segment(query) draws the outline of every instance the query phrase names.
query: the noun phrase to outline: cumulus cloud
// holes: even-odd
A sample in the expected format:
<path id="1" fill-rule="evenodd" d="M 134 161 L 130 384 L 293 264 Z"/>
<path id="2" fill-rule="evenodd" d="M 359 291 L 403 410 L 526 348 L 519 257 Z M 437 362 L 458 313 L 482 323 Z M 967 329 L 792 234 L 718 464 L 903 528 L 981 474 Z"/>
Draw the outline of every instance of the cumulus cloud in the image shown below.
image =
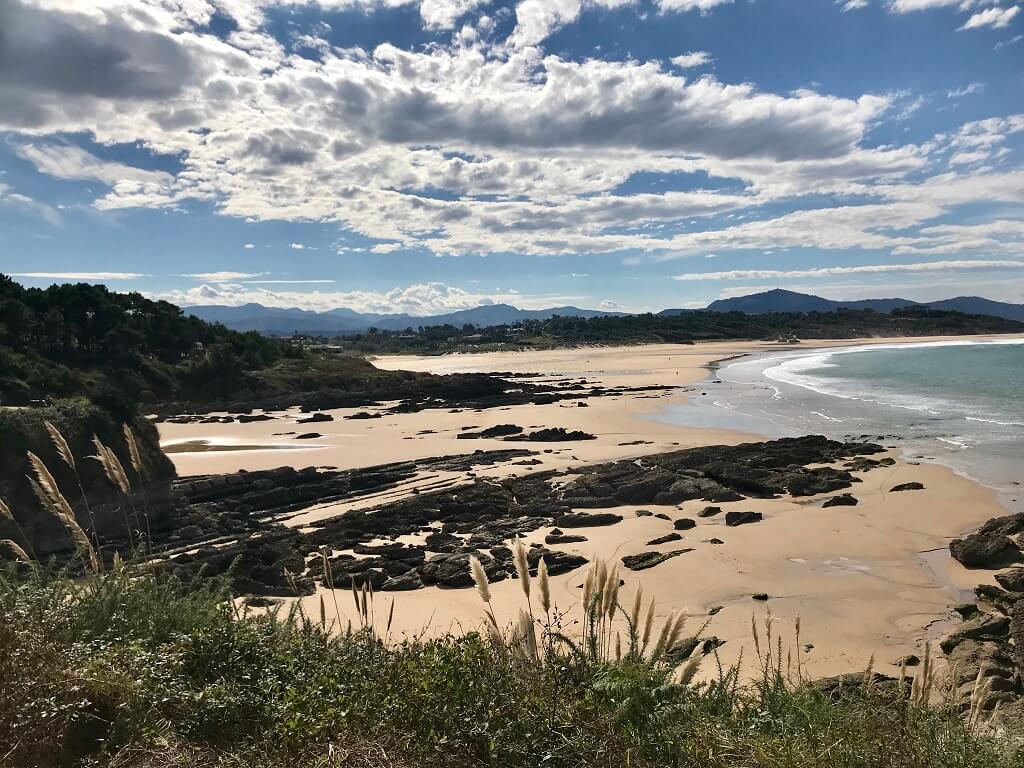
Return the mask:
<path id="1" fill-rule="evenodd" d="M 637 251 L 652 258 L 783 247 L 902 249 L 939 247 L 934 238 L 913 230 L 976 200 L 1017 201 L 1020 180 L 1006 171 L 1006 137 L 1017 130 L 1010 117 L 978 122 L 919 145 L 877 145 L 868 135 L 881 121 L 898 119 L 921 96 L 871 93 L 839 97 L 808 88 L 779 94 L 684 71 L 706 61 L 706 52 L 685 53 L 671 62 L 564 58 L 539 47 L 550 33 L 589 9 L 620 7 L 622 0 L 520 0 L 513 29 L 498 40 L 495 22 L 466 0 L 292 0 L 288 5 L 343 9 L 417 5 L 427 27 L 449 28 L 466 13 L 475 13 L 451 41 L 409 51 L 385 42 L 373 48 L 334 49 L 314 34 L 282 42 L 268 33 L 264 12 L 279 0 L 11 0 L 0 8 L 0 30 L 20 36 L 0 49 L 0 130 L 11 132 L 19 155 L 53 178 L 96 181 L 104 187 L 92 204 L 100 210 L 170 207 L 198 199 L 222 214 L 254 222 L 277 220 L 333 224 L 370 241 L 362 250 L 380 255 L 414 247 L 443 255 L 510 253 L 550 255 Z M 100 147 L 129 143 L 171 160 L 138 168 L 105 160 Z M 623 193 L 623 185 L 641 172 L 685 183 L 686 192 Z M 33 61 L 59 50 L 82 71 L 59 71 L 46 60 L 21 78 L 31 42 Z M 662 11 L 713 12 L 725 0 L 662 0 Z M 806 200 L 808 209 L 761 219 L 768 204 Z M 952 4 L 933 0 L 895 0 L 887 7 L 900 12 Z M 230 16 L 238 28 L 219 38 L 208 26 L 216 14 Z M 968 10 L 988 10 L 995 4 L 975 1 Z M 707 190 L 690 180 L 716 179 Z M 839 206 L 829 198 L 864 202 Z"/>
<path id="2" fill-rule="evenodd" d="M 975 29 L 985 27 L 991 27 L 997 29 L 1006 27 L 1017 16 L 1020 11 L 1020 6 L 1011 6 L 1013 7 L 1001 8 L 996 7 L 973 13 L 960 29 L 965 30 Z"/>
<path id="3" fill-rule="evenodd" d="M 961 98 L 965 96 L 979 94 L 983 92 L 985 88 L 985 84 L 978 82 L 974 82 L 965 86 L 951 90 L 947 92 L 947 97 L 951 99 Z"/>
<path id="4" fill-rule="evenodd" d="M 695 51 L 676 56 L 671 58 L 671 63 L 680 68 L 684 69 L 704 66 L 712 60 L 709 53 L 705 51 Z"/>
<path id="5" fill-rule="evenodd" d="M 407 314 L 414 316 L 428 316 L 477 307 L 483 304 L 512 303 L 523 308 L 541 308 L 571 303 L 582 298 L 577 296 L 537 295 L 514 293 L 476 293 L 437 282 L 419 283 L 382 292 L 370 291 L 306 292 L 274 291 L 232 283 L 207 284 L 190 289 L 150 294 L 154 298 L 164 299 L 182 306 L 190 306 L 211 304 L 237 306 L 252 303 L 278 308 L 297 308 L 316 311 L 346 308 L 362 313 Z"/>

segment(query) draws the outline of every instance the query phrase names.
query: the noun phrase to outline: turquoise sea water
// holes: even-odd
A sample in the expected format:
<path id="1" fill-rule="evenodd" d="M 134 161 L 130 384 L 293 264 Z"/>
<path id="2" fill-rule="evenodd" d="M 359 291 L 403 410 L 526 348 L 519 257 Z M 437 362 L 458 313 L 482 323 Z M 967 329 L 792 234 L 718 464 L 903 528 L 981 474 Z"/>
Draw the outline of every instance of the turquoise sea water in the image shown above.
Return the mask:
<path id="1" fill-rule="evenodd" d="M 750 357 L 725 365 L 691 402 L 698 407 L 672 407 L 663 418 L 676 423 L 738 428 L 771 436 L 818 433 L 841 439 L 868 438 L 902 449 L 908 459 L 940 462 L 1002 491 L 1005 504 L 1024 512 L 1024 415 L 1024 341 L 1003 342 L 947 342 L 790 351 Z"/>

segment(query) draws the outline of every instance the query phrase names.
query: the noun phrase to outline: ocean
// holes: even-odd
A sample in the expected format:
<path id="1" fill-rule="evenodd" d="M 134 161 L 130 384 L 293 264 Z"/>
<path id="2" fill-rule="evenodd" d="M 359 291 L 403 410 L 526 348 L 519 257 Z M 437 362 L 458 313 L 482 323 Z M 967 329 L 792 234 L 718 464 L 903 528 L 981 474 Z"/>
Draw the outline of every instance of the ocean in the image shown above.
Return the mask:
<path id="1" fill-rule="evenodd" d="M 938 462 L 1000 491 L 1006 506 L 1024 513 L 1024 405 L 1024 339 L 986 342 L 941 342 L 794 350 L 746 357 L 722 364 L 691 398 L 691 406 L 670 406 L 658 419 L 690 426 L 734 428 L 770 437 L 816 433 L 839 439 L 869 439 L 901 450 L 907 460 Z"/>

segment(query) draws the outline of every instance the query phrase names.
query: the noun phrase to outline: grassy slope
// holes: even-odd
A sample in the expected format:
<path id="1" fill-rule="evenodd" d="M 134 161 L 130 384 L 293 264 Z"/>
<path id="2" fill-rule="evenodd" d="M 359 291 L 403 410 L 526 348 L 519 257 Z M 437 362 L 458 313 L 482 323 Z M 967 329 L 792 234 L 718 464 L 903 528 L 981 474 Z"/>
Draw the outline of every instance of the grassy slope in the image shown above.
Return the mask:
<path id="1" fill-rule="evenodd" d="M 914 707 L 878 690 L 829 698 L 811 686 L 787 686 L 780 675 L 766 674 L 760 684 L 737 690 L 728 676 L 712 685 L 684 686 L 670 683 L 672 665 L 629 660 L 601 663 L 562 647 L 545 664 L 523 663 L 475 634 L 384 646 L 368 630 L 330 639 L 316 622 L 233 616 L 219 585 L 211 582 L 198 589 L 120 572 L 79 583 L 42 575 L 0 579 L 0 732 L 0 764 L 7 766 L 414 766 L 677 766 L 852 767 L 969 766 L 997 768 L 1023 764 L 1006 754 L 1006 744 L 969 734 L 958 717 L 947 710 Z M 378 598 L 378 616 L 386 616 L 387 606 Z"/>

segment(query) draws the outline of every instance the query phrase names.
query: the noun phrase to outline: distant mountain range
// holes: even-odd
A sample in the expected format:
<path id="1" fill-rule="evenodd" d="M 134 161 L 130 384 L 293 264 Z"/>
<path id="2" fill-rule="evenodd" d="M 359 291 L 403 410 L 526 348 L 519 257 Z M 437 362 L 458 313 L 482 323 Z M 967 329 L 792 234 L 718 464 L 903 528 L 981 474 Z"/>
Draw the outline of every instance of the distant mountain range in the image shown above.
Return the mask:
<path id="1" fill-rule="evenodd" d="M 955 311 L 967 314 L 982 314 L 1020 321 L 1024 321 L 1024 305 L 999 302 L 979 297 L 965 296 L 930 302 L 920 302 L 899 298 L 870 299 L 850 301 L 835 301 L 808 294 L 804 294 L 775 288 L 765 292 L 715 301 L 708 305 L 707 310 L 722 312 L 738 311 L 749 314 L 762 314 L 772 312 L 827 312 L 839 309 L 867 309 L 887 313 L 899 307 L 921 306 L 939 310 Z M 659 314 L 666 315 L 677 314 L 685 310 L 666 310 Z"/>
<path id="2" fill-rule="evenodd" d="M 218 322 L 233 330 L 242 331 L 257 331 L 264 334 L 284 336 L 298 333 L 312 335 L 333 335 L 363 332 L 371 328 L 395 331 L 428 326 L 444 325 L 484 327 L 509 324 L 526 320 L 544 320 L 556 316 L 591 318 L 605 316 L 620 316 L 624 313 L 583 309 L 567 306 L 538 310 L 523 310 L 507 304 L 484 305 L 450 313 L 425 317 L 405 314 L 387 314 L 359 313 L 347 308 L 340 308 L 322 312 L 293 309 L 270 308 L 257 304 L 247 304 L 236 307 L 213 305 L 184 307 L 184 311 L 208 322 Z"/>
<path id="3" fill-rule="evenodd" d="M 621 316 L 625 313 L 584 309 L 568 306 L 537 310 L 523 310 L 507 304 L 491 304 L 440 315 L 421 317 L 399 314 L 359 313 L 347 308 L 319 312 L 297 309 L 269 308 L 256 303 L 236 307 L 212 305 L 186 307 L 185 312 L 210 322 L 218 322 L 236 331 L 256 331 L 268 335 L 286 336 L 295 333 L 310 335 L 340 335 L 364 332 L 372 328 L 395 331 L 440 325 L 489 327 L 527 320 L 545 320 L 555 316 L 588 318 L 610 316 Z M 979 297 L 959 297 L 935 302 L 917 302 L 902 298 L 835 301 L 808 294 L 777 289 L 750 295 L 714 301 L 706 307 L 706 311 L 760 314 L 775 312 L 828 312 L 840 309 L 867 309 L 887 313 L 899 307 L 923 306 L 935 309 L 993 316 L 1024 322 L 1024 305 L 999 302 Z M 671 316 L 699 310 L 685 309 L 667 309 L 657 313 L 661 316 Z"/>

